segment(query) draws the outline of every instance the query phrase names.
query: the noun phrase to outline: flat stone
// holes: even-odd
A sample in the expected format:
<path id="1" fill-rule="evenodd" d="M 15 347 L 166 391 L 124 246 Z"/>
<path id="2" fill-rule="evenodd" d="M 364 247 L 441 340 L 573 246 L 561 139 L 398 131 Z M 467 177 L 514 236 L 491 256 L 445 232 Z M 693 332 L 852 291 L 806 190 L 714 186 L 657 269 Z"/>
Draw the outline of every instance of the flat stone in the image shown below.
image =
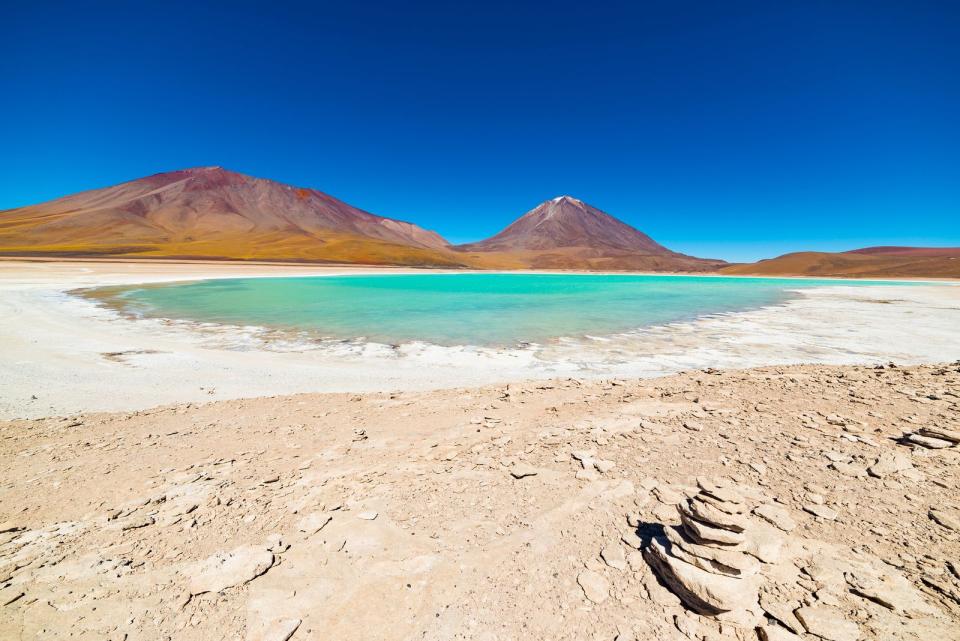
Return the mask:
<path id="1" fill-rule="evenodd" d="M 688 502 L 685 506 L 681 504 L 678 509 L 688 508 L 694 517 L 719 527 L 737 532 L 741 532 L 745 530 L 749 527 L 750 523 L 749 517 L 725 512 L 711 503 L 703 501 L 700 497 L 695 497 Z"/>
<path id="2" fill-rule="evenodd" d="M 867 471 L 865 467 L 854 463 L 840 462 L 835 462 L 830 464 L 830 468 L 846 476 L 855 477 L 867 477 Z"/>
<path id="3" fill-rule="evenodd" d="M 697 476 L 697 486 L 706 493 L 715 498 L 728 503 L 745 503 L 742 495 L 734 488 L 732 483 L 727 483 Z"/>
<path id="4" fill-rule="evenodd" d="M 776 528 L 763 522 L 758 522 L 749 530 L 746 542 L 743 549 L 764 563 L 774 564 L 780 561 L 783 545 L 783 536 Z"/>
<path id="5" fill-rule="evenodd" d="M 960 519 L 958 519 L 956 515 L 951 514 L 944 510 L 936 508 L 931 508 L 928 513 L 928 517 L 940 525 L 951 530 L 960 531 Z"/>
<path id="6" fill-rule="evenodd" d="M 607 565 L 615 569 L 623 571 L 627 566 L 626 560 L 622 546 L 616 543 L 614 543 L 605 547 L 601 552 L 601 557 Z"/>
<path id="7" fill-rule="evenodd" d="M 756 558 L 748 555 L 736 548 L 732 549 L 728 547 L 718 546 L 701 545 L 694 542 L 686 536 L 681 528 L 671 526 L 664 529 L 665 535 L 673 546 L 673 553 L 694 565 L 711 572 L 742 578 L 754 575 L 759 571 L 760 565 Z M 700 559 L 700 561 L 692 561 L 683 554 Z"/>
<path id="8" fill-rule="evenodd" d="M 960 443 L 960 430 L 952 430 L 944 428 L 934 427 L 924 427 L 919 430 L 919 435 L 926 437 L 949 441 L 953 443 Z"/>
<path id="9" fill-rule="evenodd" d="M 824 505 L 818 504 L 811 504 L 803 506 L 803 510 L 820 518 L 828 520 L 835 520 L 838 515 L 836 511 Z"/>
<path id="10" fill-rule="evenodd" d="M 269 622 L 252 630 L 246 637 L 247 641 L 288 641 L 301 625 L 301 620 L 297 618 L 287 618 Z"/>
<path id="11" fill-rule="evenodd" d="M 762 610 L 775 619 L 784 626 L 791 632 L 797 635 L 804 633 L 804 628 L 793 612 L 801 605 L 798 601 L 786 602 L 782 600 L 773 598 L 770 594 L 761 593 L 759 602 Z"/>
<path id="12" fill-rule="evenodd" d="M 511 468 L 510 473 L 515 479 L 520 479 L 531 476 L 537 475 L 538 472 L 536 468 L 526 464 L 516 464 Z"/>
<path id="13" fill-rule="evenodd" d="M 585 570 L 578 575 L 577 580 L 587 599 L 592 602 L 598 604 L 603 602 L 609 597 L 609 583 L 603 576 L 598 573 L 589 570 Z"/>
<path id="14" fill-rule="evenodd" d="M 757 602 L 757 576 L 746 579 L 733 578 L 708 572 L 679 559 L 671 554 L 672 544 L 664 537 L 654 537 L 649 545 L 644 551 L 644 557 L 653 569 L 670 589 L 690 609 L 700 614 L 715 616 L 725 612 L 748 607 Z"/>
<path id="15" fill-rule="evenodd" d="M 616 466 L 615 462 L 607 460 L 598 460 L 594 462 L 594 467 L 601 473 L 606 473 L 613 470 Z"/>
<path id="16" fill-rule="evenodd" d="M 872 476 L 879 478 L 883 478 L 895 475 L 912 467 L 912 463 L 908 457 L 898 452 L 884 452 L 879 455 L 874 464 L 869 467 L 867 471 Z"/>
<path id="17" fill-rule="evenodd" d="M 786 532 L 792 531 L 796 527 L 796 523 L 792 518 L 786 508 L 778 505 L 767 503 L 769 504 L 763 504 L 754 509 L 753 513 L 780 529 Z"/>
<path id="18" fill-rule="evenodd" d="M 659 501 L 668 505 L 675 505 L 686 499 L 682 493 L 667 486 L 659 485 L 653 489 L 653 494 Z"/>
<path id="19" fill-rule="evenodd" d="M 930 449 L 942 449 L 951 447 L 955 444 L 951 441 L 938 438 L 923 436 L 919 434 L 911 434 L 906 437 L 907 441 L 924 447 Z"/>
<path id="20" fill-rule="evenodd" d="M 737 515 L 749 513 L 749 508 L 747 504 L 743 503 L 736 503 L 720 500 L 706 493 L 701 493 L 697 495 L 698 500 L 710 504 L 717 509 L 727 513 Z"/>
<path id="21" fill-rule="evenodd" d="M 811 606 L 799 608 L 795 611 L 795 615 L 809 633 L 831 641 L 856 641 L 859 637 L 859 627 L 856 623 L 845 618 L 839 610 L 829 606 Z"/>
<path id="22" fill-rule="evenodd" d="M 246 583 L 266 572 L 274 564 L 274 555 L 265 549 L 252 546 L 241 546 L 233 550 L 219 553 L 192 566 L 189 590 L 191 595 L 195 595 L 210 592 L 219 592 L 225 589 Z"/>
<path id="23" fill-rule="evenodd" d="M 683 511 L 680 511 L 680 517 L 685 529 L 690 535 L 693 540 L 699 543 L 717 543 L 731 545 L 735 545 L 745 542 L 746 538 L 743 533 L 734 532 L 721 528 L 717 528 L 693 518 Z"/>
<path id="24" fill-rule="evenodd" d="M 299 520 L 297 527 L 300 532 L 305 532 L 309 535 L 314 534 L 322 529 L 333 519 L 329 514 L 319 512 L 315 512 L 305 516 Z"/>
<path id="25" fill-rule="evenodd" d="M 756 628 L 760 641 L 800 641 L 802 638 L 783 627 L 773 624 L 762 625 Z"/>
<path id="26" fill-rule="evenodd" d="M 378 516 L 378 512 L 374 511 L 365 511 L 357 514 L 357 518 L 370 521 L 375 520 Z"/>

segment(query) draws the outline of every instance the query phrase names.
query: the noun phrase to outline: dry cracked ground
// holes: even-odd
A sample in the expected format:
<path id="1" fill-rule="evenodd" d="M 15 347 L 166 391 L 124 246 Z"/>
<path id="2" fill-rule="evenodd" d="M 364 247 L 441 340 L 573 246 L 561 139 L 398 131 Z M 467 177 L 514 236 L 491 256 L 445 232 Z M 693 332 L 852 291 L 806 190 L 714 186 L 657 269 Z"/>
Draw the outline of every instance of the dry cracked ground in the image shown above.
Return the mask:
<path id="1" fill-rule="evenodd" d="M 440 392 L 355 395 L 305 395 L 168 407 L 128 414 L 101 414 L 0 423 L 0 639 L 348 640 L 353 639 L 829 639 L 960 639 L 960 363 L 917 367 L 780 367 L 738 371 L 702 371 L 653 380 L 587 382 L 572 380 Z"/>

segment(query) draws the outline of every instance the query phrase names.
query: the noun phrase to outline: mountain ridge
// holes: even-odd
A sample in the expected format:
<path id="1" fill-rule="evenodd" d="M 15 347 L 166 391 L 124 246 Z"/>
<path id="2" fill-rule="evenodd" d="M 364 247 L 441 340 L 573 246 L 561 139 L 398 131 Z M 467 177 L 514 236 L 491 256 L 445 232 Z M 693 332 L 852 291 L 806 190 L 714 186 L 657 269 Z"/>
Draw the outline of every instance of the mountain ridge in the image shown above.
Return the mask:
<path id="1" fill-rule="evenodd" d="M 682 271 L 708 271 L 726 263 L 686 256 L 667 249 L 637 229 L 573 197 L 564 195 L 542 203 L 488 240 L 454 247 L 438 234 L 407 221 L 371 214 L 316 189 L 289 185 L 224 169 L 218 165 L 163 172 L 102 188 L 83 191 L 35 205 L 0 211 L 0 255 L 94 256 L 234 260 L 260 260 L 351 263 L 482 269 L 554 269 Z"/>

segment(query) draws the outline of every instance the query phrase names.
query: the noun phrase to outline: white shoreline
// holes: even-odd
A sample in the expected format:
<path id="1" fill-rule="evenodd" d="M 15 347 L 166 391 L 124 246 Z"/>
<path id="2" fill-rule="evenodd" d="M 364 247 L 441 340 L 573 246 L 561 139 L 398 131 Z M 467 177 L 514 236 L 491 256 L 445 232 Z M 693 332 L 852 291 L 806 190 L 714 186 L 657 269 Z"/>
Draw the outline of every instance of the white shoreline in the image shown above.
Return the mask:
<path id="1" fill-rule="evenodd" d="M 261 329 L 194 331 L 195 324 L 131 319 L 66 293 L 79 288 L 232 278 L 320 275 L 465 273 L 459 270 L 439 270 L 244 264 L 25 262 L 1 261 L 0 270 L 0 418 L 28 418 L 91 411 L 135 410 L 176 402 L 194 402 L 307 392 L 348 392 L 450 388 L 558 377 L 619 377 L 652 376 L 705 367 L 725 368 L 808 362 L 834 364 L 951 361 L 960 358 L 960 287 L 944 281 L 915 281 L 924 285 L 844 287 L 842 279 L 829 286 L 800 290 L 801 296 L 784 304 L 640 330 L 594 340 L 567 340 L 544 346 L 513 349 L 438 346 L 414 343 L 395 347 L 366 343 L 330 343 L 311 350 L 277 344 L 266 350 Z"/>

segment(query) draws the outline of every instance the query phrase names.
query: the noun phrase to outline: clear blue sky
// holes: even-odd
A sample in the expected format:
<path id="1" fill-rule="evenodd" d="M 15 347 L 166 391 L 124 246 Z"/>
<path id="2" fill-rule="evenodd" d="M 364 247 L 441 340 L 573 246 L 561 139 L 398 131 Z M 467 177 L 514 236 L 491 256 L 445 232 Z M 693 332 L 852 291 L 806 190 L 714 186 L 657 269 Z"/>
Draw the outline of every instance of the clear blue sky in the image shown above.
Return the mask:
<path id="1" fill-rule="evenodd" d="M 734 260 L 754 259 L 800 249 L 844 249 L 873 244 L 960 245 L 960 3 L 912 1 L 600 2 L 353 3 L 233 2 L 6 2 L 0 21 L 0 210 L 166 170 L 213 164 L 298 185 L 314 187 L 375 213 L 416 221 L 456 242 L 485 238 L 546 198 L 569 193 L 624 219 L 676 250 Z"/>

